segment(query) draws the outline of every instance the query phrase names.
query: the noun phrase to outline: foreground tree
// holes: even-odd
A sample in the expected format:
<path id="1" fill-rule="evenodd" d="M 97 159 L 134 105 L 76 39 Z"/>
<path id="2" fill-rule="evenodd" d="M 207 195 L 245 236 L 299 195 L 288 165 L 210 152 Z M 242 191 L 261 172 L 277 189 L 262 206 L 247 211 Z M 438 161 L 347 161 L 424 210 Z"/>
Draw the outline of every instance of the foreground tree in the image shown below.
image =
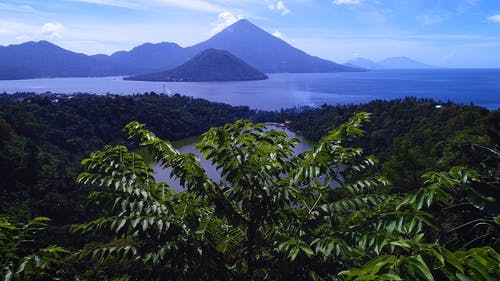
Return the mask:
<path id="1" fill-rule="evenodd" d="M 456 167 L 445 173 L 426 173 L 426 186 L 415 193 L 389 194 L 388 182 L 381 177 L 364 177 L 365 172 L 377 163 L 374 157 L 364 157 L 361 149 L 344 146 L 350 141 L 363 134 L 362 123 L 369 121 L 369 114 L 359 113 L 324 137 L 310 150 L 294 156 L 293 149 L 299 140 L 288 138 L 284 132 L 270 131 L 263 125 L 242 121 L 209 130 L 197 147 L 220 170 L 222 181 L 216 182 L 207 176 L 195 154 L 180 153 L 168 142 L 160 139 L 141 124 L 133 121 L 124 128 L 137 146 L 146 148 L 164 168 L 171 168 L 172 176 L 178 178 L 187 191 L 176 193 L 165 183 L 155 183 L 152 167 L 138 153 L 123 146 L 107 146 L 82 162 L 85 172 L 78 177 L 79 183 L 99 187 L 91 196 L 92 207 L 102 210 L 101 217 L 73 229 L 77 232 L 96 235 L 95 241 L 79 252 L 79 256 L 91 265 L 86 273 L 103 279 L 142 280 L 355 280 L 494 280 L 500 277 L 500 256 L 494 249 L 498 231 L 498 217 L 494 218 L 488 213 L 480 213 L 489 224 L 489 245 L 482 243 L 480 248 L 456 246 L 446 249 L 440 222 L 434 219 L 433 212 L 470 199 L 462 195 L 479 177 L 474 171 Z"/>
<path id="2" fill-rule="evenodd" d="M 47 247 L 40 247 L 36 242 L 36 237 L 47 227 L 47 223 L 50 219 L 43 217 L 37 217 L 25 223 L 13 222 L 12 219 L 6 216 L 0 215 L 0 278 L 5 281 L 18 280 L 49 280 L 60 274 L 59 269 L 64 261 L 63 257 L 70 253 L 66 250 L 56 245 L 51 245 Z"/>

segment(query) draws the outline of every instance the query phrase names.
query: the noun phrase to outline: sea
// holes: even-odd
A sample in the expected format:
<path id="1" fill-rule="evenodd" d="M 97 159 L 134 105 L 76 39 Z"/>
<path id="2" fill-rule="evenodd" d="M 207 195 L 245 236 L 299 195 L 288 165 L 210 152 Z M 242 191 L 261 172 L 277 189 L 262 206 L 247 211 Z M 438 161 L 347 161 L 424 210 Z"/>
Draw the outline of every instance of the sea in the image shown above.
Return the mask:
<path id="1" fill-rule="evenodd" d="M 248 106 L 253 109 L 266 110 L 278 110 L 284 108 L 308 106 L 317 107 L 326 104 L 334 105 L 363 103 L 378 99 L 390 100 L 410 96 L 421 98 L 431 98 L 441 102 L 451 101 L 462 104 L 473 104 L 496 110 L 500 107 L 500 69 L 429 69 L 427 70 L 381 70 L 361 72 L 290 74 L 292 73 L 269 74 L 269 79 L 260 81 L 224 82 L 154 82 L 126 81 L 119 77 L 57 78 L 48 78 L 21 80 L 0 80 L 0 92 L 13 93 L 17 92 L 54 93 L 62 93 L 66 94 L 81 93 L 131 95 L 151 92 L 172 95 L 178 93 L 183 95 L 236 105 Z"/>

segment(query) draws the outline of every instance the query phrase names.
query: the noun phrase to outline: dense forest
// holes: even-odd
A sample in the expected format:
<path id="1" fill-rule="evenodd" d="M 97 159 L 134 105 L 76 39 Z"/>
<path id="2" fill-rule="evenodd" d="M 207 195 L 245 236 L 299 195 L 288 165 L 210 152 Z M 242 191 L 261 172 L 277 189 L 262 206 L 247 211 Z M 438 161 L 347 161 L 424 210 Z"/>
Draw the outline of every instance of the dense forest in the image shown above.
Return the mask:
<path id="1" fill-rule="evenodd" d="M 64 225 L 81 221 L 84 215 L 79 207 L 88 194 L 74 183 L 80 169 L 79 162 L 94 150 L 101 148 L 106 144 L 118 144 L 126 141 L 126 135 L 121 131 L 127 123 L 136 120 L 145 123 L 161 137 L 170 140 L 176 140 L 200 134 L 212 127 L 235 121 L 242 118 L 248 119 L 257 114 L 246 107 L 235 107 L 177 95 L 169 96 L 161 96 L 153 93 L 137 96 L 100 96 L 83 94 L 70 96 L 58 95 L 40 95 L 26 94 L 4 95 L 0 97 L 0 127 L 1 139 L 0 146 L 1 186 L 3 191 L 0 200 L 0 212 L 13 214 L 19 217 L 29 218 L 35 215 L 49 216 L 55 225 Z"/>
<path id="2" fill-rule="evenodd" d="M 500 276 L 499 163 L 500 111 L 474 106 L 408 98 L 390 101 L 374 101 L 367 104 L 288 109 L 277 112 L 263 112 L 177 95 L 168 96 L 151 93 L 137 96 L 55 95 L 14 94 L 0 96 L 0 215 L 0 276 L 7 280 L 413 280 L 498 280 Z M 223 180 L 219 183 L 208 178 L 194 155 L 180 153 L 168 142 L 204 133 L 198 149 L 221 170 Z M 160 165 L 172 168 L 172 174 L 180 179 L 187 191 L 176 193 L 167 184 L 155 182 L 151 165 L 134 151 L 140 147 L 146 148 Z M 294 156 L 292 148 L 298 142 L 281 132 L 264 130 L 265 125 L 243 122 L 285 122 L 317 144 L 309 151 Z"/>
<path id="3" fill-rule="evenodd" d="M 384 175 L 389 178 L 395 187 L 405 190 L 417 188 L 422 185 L 421 176 L 424 172 L 432 170 L 443 170 L 456 165 L 462 165 L 479 169 L 483 159 L 481 153 L 477 151 L 479 146 L 488 146 L 500 144 L 500 110 L 490 111 L 481 107 L 470 105 L 458 105 L 451 102 L 441 103 L 431 100 L 408 97 L 404 99 L 389 101 L 376 100 L 366 104 L 342 106 L 325 105 L 318 109 L 302 110 L 292 109 L 281 113 L 285 118 L 293 121 L 294 128 L 311 140 L 318 140 L 332 129 L 341 124 L 356 113 L 360 111 L 372 113 L 372 122 L 365 125 L 366 136 L 355 141 L 353 145 L 363 148 L 367 153 L 376 155 L 381 163 L 380 168 Z"/>

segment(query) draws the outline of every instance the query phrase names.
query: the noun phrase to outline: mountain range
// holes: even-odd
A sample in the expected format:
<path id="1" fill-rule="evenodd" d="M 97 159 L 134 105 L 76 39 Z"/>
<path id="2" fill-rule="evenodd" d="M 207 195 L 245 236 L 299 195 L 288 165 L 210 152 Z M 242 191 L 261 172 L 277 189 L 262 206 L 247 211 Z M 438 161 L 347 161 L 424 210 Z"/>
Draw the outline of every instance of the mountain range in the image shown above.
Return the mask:
<path id="1" fill-rule="evenodd" d="M 369 70 L 382 69 L 423 69 L 436 68 L 434 67 L 414 60 L 406 57 L 392 57 L 384 59 L 380 61 L 376 62 L 366 58 L 362 58 L 358 57 L 358 58 L 345 62 L 344 65 L 352 67 L 364 68 Z"/>
<path id="2" fill-rule="evenodd" d="M 310 55 L 256 26 L 247 20 L 243 19 L 231 25 L 209 39 L 196 45 L 184 48 L 174 43 L 164 42 L 155 44 L 147 43 L 136 47 L 129 51 L 120 51 L 110 55 L 87 55 L 70 51 L 46 41 L 28 42 L 18 45 L 0 46 L 0 79 L 24 79 L 46 77 L 77 77 L 100 76 L 127 76 L 164 71 L 177 67 L 203 51 L 211 48 L 227 50 L 250 65 L 265 73 L 275 73 L 279 72 L 302 73 L 356 71 L 363 71 L 359 68 L 340 64 Z"/>
<path id="3" fill-rule="evenodd" d="M 260 80 L 264 80 L 269 78 L 264 73 L 249 65 L 229 52 L 224 50 L 210 49 L 206 49 L 183 64 L 173 69 L 165 71 L 128 77 L 123 80 L 153 81 L 176 82 L 189 82 L 212 81 L 237 81 Z"/>

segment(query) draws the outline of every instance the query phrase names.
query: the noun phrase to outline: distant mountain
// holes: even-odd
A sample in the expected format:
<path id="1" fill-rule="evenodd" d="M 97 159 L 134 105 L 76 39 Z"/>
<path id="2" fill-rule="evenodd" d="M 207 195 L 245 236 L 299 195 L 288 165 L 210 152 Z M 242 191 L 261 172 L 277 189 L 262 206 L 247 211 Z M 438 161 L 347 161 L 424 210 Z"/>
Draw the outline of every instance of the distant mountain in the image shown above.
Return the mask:
<path id="1" fill-rule="evenodd" d="M 344 65 L 354 67 L 358 67 L 371 70 L 380 69 L 424 69 L 435 68 L 435 67 L 416 61 L 406 57 L 390 57 L 392 58 L 387 58 L 377 62 L 364 58 L 358 58 L 345 62 Z"/>
<path id="2" fill-rule="evenodd" d="M 356 67 L 365 69 L 369 70 L 373 70 L 381 67 L 380 66 L 380 65 L 373 61 L 365 58 L 361 58 L 359 57 L 355 59 L 346 62 L 343 64 L 352 67 Z"/>
<path id="3" fill-rule="evenodd" d="M 75 53 L 64 49 L 49 42 L 45 41 L 28 42 L 18 45 L 0 46 L 0 79 L 23 79 L 43 77 L 61 77 L 84 76 L 105 76 L 110 74 L 113 67 L 105 58 L 98 56 L 88 56 L 84 54 Z"/>
<path id="4" fill-rule="evenodd" d="M 134 48 L 130 51 L 120 51 L 113 54 L 109 57 L 112 63 L 124 65 L 134 66 L 135 72 L 142 73 L 165 70 L 166 69 L 170 69 L 180 65 L 188 60 L 190 56 L 188 52 L 176 43 L 164 42 L 156 44 L 146 43 Z"/>
<path id="5" fill-rule="evenodd" d="M 192 53 L 196 53 L 209 48 L 213 48 L 227 50 L 261 71 L 268 73 L 288 72 L 293 73 L 334 72 L 351 71 L 360 71 L 358 69 L 342 65 L 310 55 L 298 49 L 293 47 L 284 41 L 272 35 L 251 23 L 248 20 L 242 19 L 205 41 L 187 48 Z"/>
<path id="6" fill-rule="evenodd" d="M 259 80 L 269 79 L 266 75 L 235 56 L 228 51 L 213 49 L 207 49 L 192 58 L 185 63 L 171 70 L 160 72 L 129 77 L 124 80 L 154 81 L 177 82 L 189 82 L 212 81 L 236 81 Z"/>
<path id="7" fill-rule="evenodd" d="M 380 66 L 380 68 L 389 69 L 421 69 L 434 68 L 434 67 L 411 59 L 406 57 L 390 57 L 392 58 L 387 58 L 378 62 Z"/>
<path id="8" fill-rule="evenodd" d="M 240 20 L 209 39 L 193 46 L 184 48 L 174 43 L 161 43 L 155 44 L 147 43 L 136 47 L 129 51 L 116 52 L 110 56 L 104 55 L 98 55 L 90 56 L 69 51 L 46 41 L 29 42 L 18 45 L 0 46 L 0 79 L 23 79 L 43 77 L 76 77 L 99 76 L 124 76 L 141 74 L 160 71 L 178 66 L 202 51 L 211 48 L 227 50 L 261 71 L 269 73 L 284 72 L 298 73 L 303 72 L 323 72 L 360 71 L 360 69 L 342 65 L 310 55 L 294 47 L 254 25 L 247 20 Z"/>

